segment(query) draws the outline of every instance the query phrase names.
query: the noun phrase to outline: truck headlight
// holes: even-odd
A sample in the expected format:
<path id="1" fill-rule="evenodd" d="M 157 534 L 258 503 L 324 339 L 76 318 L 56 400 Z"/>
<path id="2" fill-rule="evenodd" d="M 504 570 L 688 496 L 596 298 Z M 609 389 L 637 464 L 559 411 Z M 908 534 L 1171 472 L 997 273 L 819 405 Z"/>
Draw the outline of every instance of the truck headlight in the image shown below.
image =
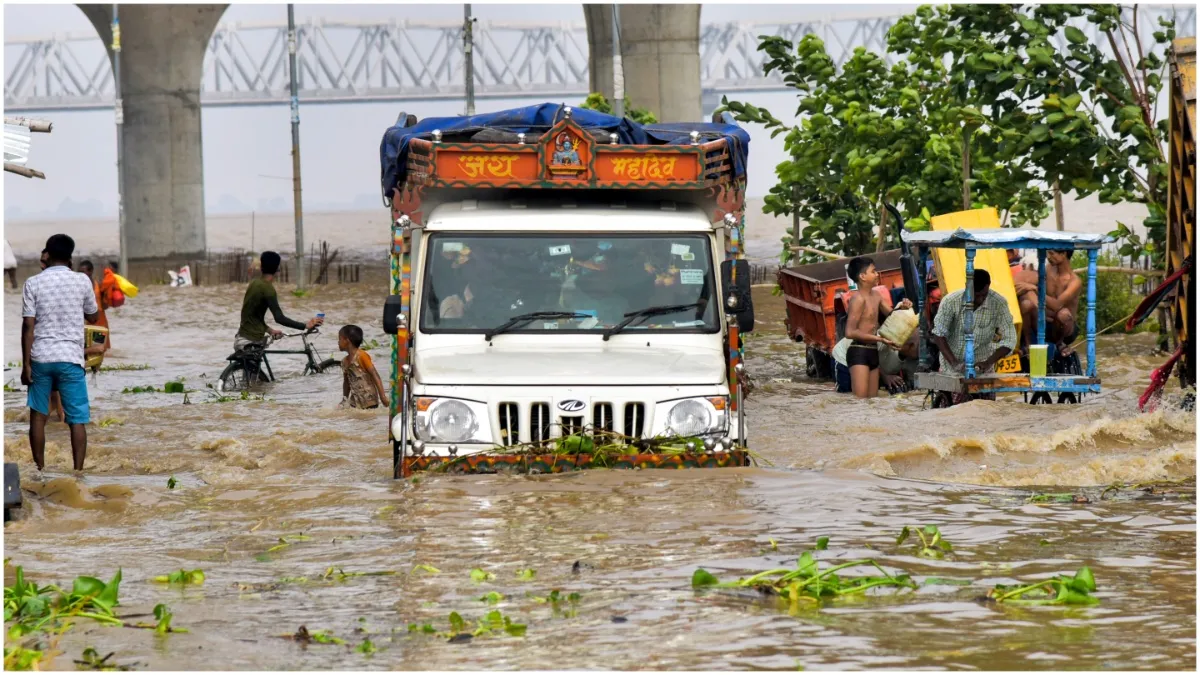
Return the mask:
<path id="1" fill-rule="evenodd" d="M 457 399 L 420 397 L 415 400 L 416 415 L 414 428 L 417 437 L 424 441 L 436 443 L 490 442 L 490 430 L 481 427 L 481 422 L 487 419 L 486 407 L 482 403 Z"/>
<path id="2" fill-rule="evenodd" d="M 725 426 L 725 411 L 727 407 L 725 397 L 711 397 L 685 399 L 674 403 L 668 410 L 666 424 L 666 433 L 681 436 L 697 436 L 723 430 Z"/>

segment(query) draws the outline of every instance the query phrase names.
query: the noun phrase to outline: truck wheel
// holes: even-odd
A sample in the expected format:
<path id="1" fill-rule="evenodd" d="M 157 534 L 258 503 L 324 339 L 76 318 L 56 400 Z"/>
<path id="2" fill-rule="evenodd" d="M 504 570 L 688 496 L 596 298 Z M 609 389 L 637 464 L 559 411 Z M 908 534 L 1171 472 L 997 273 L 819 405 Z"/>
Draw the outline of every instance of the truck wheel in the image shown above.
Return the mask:
<path id="1" fill-rule="evenodd" d="M 823 352 L 810 346 L 806 348 L 805 358 L 806 362 L 806 374 L 809 378 L 821 380 L 825 380 L 832 379 L 834 375 L 833 370 L 833 362 L 831 357 Z"/>
<path id="2" fill-rule="evenodd" d="M 950 408 L 953 404 L 953 398 L 950 393 L 941 391 L 931 392 L 932 396 L 931 407 L 934 409 L 941 409 Z"/>

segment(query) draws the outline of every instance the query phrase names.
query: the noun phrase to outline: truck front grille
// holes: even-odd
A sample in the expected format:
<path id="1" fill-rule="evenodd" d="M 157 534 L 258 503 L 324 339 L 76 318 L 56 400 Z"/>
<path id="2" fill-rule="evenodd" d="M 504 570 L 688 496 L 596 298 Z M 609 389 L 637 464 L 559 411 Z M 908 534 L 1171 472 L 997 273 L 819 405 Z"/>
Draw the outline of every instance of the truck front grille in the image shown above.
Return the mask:
<path id="1" fill-rule="evenodd" d="M 629 437 L 636 438 L 642 437 L 645 429 L 645 405 L 642 403 L 626 403 L 624 410 L 624 434 Z"/>
<path id="2" fill-rule="evenodd" d="M 503 446 L 512 446 L 520 443 L 520 418 L 519 407 L 516 403 L 510 402 L 499 403 L 498 413 L 500 429 L 500 444 Z"/>
<path id="3" fill-rule="evenodd" d="M 615 431 L 615 423 L 613 417 L 613 405 L 610 403 L 598 403 L 593 406 L 593 418 L 592 422 L 593 428 L 596 433 L 608 432 L 610 433 Z"/>
<path id="4" fill-rule="evenodd" d="M 584 420 L 583 416 L 564 416 L 560 418 L 561 436 L 569 436 L 583 431 L 584 424 Z"/>
<path id="5" fill-rule="evenodd" d="M 530 441 L 534 443 L 542 442 L 550 437 L 550 429 L 551 421 L 549 403 L 535 403 L 531 405 L 530 414 Z"/>

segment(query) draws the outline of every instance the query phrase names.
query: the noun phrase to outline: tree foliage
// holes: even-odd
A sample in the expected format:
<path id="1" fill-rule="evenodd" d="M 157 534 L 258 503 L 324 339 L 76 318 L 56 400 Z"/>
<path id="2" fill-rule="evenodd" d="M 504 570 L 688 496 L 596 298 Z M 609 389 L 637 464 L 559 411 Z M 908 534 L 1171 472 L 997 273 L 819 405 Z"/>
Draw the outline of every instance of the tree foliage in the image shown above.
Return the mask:
<path id="1" fill-rule="evenodd" d="M 1123 240 L 1123 256 L 1143 249 L 1161 255 L 1165 235 L 1167 110 L 1158 111 L 1157 101 L 1166 81 L 1166 50 L 1175 36 L 1174 21 L 1160 18 L 1152 43 L 1142 41 L 1137 11 L 1117 5 L 1055 5 L 958 5 L 922 8 L 899 21 L 889 34 L 889 50 L 910 60 L 948 60 L 950 81 L 960 98 L 976 102 L 999 138 L 997 160 L 1032 173 L 1048 186 L 1057 180 L 1064 194 L 1074 193 L 1078 199 L 1096 193 L 1102 203 L 1140 202 L 1150 210 L 1145 223 L 1149 237 L 1144 244 L 1125 228 L 1113 232 Z M 1093 44 L 1079 25 L 1092 24 L 1101 35 L 1101 45 Z"/>
<path id="2" fill-rule="evenodd" d="M 805 35 L 796 45 L 778 36 L 762 36 L 759 50 L 765 52 L 764 73 L 778 73 L 798 94 L 797 125 L 787 125 L 768 111 L 745 103 L 722 101 L 740 120 L 764 125 L 775 136 L 783 134 L 790 159 L 776 167 L 779 183 L 767 196 L 764 211 L 778 215 L 797 213 L 807 224 L 798 243 L 852 256 L 873 250 L 883 200 L 898 207 L 910 229 L 926 229 L 930 216 L 962 209 L 964 138 L 969 159 L 968 187 L 971 207 L 996 206 L 1006 226 L 1036 226 L 1049 214 L 1054 184 L 1080 198 L 1096 192 L 1103 203 L 1140 202 L 1149 205 L 1149 243 L 1125 236 L 1125 255 L 1142 248 L 1161 251 L 1165 222 L 1165 121 L 1158 121 L 1155 103 L 1165 81 L 1162 48 L 1174 38 L 1173 24 L 1165 20 L 1149 46 L 1139 39 L 1136 13 L 1124 17 L 1116 5 L 954 5 L 922 8 L 898 21 L 889 33 L 888 51 L 898 63 L 889 67 L 882 57 L 859 47 L 839 70 L 816 35 Z M 1077 24 L 1094 23 L 1108 43 L 1109 53 L 1092 44 Z M 783 263 L 791 257 L 785 245 Z"/>
<path id="3" fill-rule="evenodd" d="M 643 108 L 635 108 L 626 96 L 624 105 L 625 116 L 639 124 L 653 124 L 658 122 L 656 115 L 650 110 Z M 580 107 L 586 109 L 608 114 L 613 114 L 613 107 L 606 97 L 598 93 L 591 93 Z"/>

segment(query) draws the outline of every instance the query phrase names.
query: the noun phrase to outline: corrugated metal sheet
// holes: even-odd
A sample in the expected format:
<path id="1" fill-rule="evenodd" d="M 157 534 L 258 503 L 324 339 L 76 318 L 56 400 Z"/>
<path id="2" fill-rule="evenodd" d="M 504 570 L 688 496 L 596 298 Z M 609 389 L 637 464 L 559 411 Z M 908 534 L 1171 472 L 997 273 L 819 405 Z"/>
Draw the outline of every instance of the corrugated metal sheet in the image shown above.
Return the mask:
<path id="1" fill-rule="evenodd" d="M 28 128 L 20 126 L 4 124 L 4 162 L 25 166 L 28 161 L 31 144 L 31 134 Z"/>

